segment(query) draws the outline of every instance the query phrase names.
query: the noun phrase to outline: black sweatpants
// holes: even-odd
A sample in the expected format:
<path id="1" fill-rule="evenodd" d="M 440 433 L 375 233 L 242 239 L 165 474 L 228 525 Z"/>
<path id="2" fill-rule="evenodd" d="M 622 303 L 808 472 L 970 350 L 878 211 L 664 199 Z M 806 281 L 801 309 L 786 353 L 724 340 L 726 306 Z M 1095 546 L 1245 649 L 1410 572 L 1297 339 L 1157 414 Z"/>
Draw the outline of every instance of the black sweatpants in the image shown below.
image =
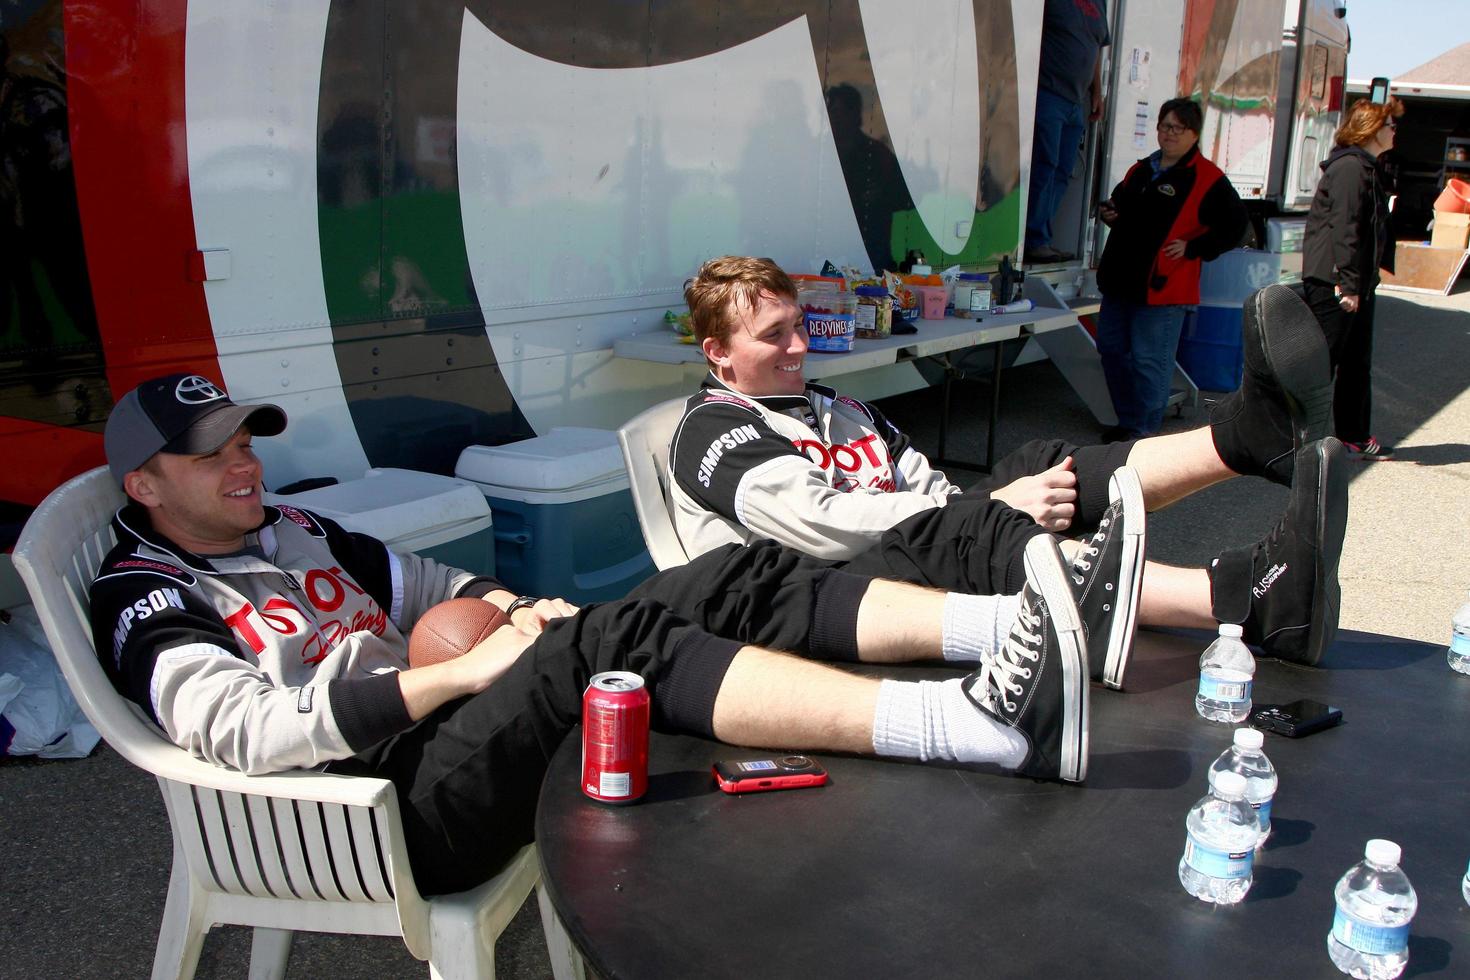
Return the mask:
<path id="1" fill-rule="evenodd" d="M 582 695 L 592 675 L 608 670 L 631 670 L 644 678 L 652 697 L 652 726 L 711 737 L 713 704 L 730 662 L 742 644 L 758 645 L 827 660 L 856 660 L 856 610 L 870 580 L 770 543 L 752 547 L 730 545 L 648 579 L 626 599 L 586 607 L 576 616 L 552 621 L 509 671 L 483 692 L 444 705 L 414 727 L 330 768 L 334 771 L 381 776 L 395 782 L 415 881 L 426 895 L 464 890 L 488 879 L 533 835 L 534 813 L 541 783 L 553 752 L 580 721 Z"/>
<path id="2" fill-rule="evenodd" d="M 1046 532 L 1028 515 L 989 498 L 989 494 L 1024 476 L 1037 474 L 1072 456 L 1077 477 L 1077 511 L 1069 533 L 1080 534 L 1095 530 L 1108 504 L 1108 478 L 1125 463 L 1134 441 L 1078 448 L 1058 440 L 1028 442 L 998 461 L 992 473 L 943 506 L 914 515 L 887 531 L 873 547 L 841 567 L 850 572 L 970 594 L 1014 594 L 1024 586 L 1023 550 L 1029 537 Z"/>

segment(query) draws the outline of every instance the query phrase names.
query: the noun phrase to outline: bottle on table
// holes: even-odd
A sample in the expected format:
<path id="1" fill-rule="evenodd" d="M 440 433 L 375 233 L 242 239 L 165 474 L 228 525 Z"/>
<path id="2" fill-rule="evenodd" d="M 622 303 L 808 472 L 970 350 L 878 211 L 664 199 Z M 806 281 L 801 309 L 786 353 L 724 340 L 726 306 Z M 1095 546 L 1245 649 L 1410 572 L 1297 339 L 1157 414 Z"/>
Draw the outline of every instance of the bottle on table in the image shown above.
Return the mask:
<path id="1" fill-rule="evenodd" d="M 1466 873 L 1462 881 L 1462 896 L 1468 905 L 1470 905 L 1470 867 L 1467 867 Z"/>
<path id="2" fill-rule="evenodd" d="M 1251 886 L 1253 860 L 1260 829 L 1255 812 L 1246 801 L 1246 778 L 1238 773 L 1226 770 L 1214 779 L 1210 792 L 1192 806 L 1186 820 L 1186 843 L 1178 869 L 1179 880 L 1187 892 L 1204 901 L 1223 905 L 1234 904 L 1243 899 Z"/>
<path id="3" fill-rule="evenodd" d="M 1449 665 L 1455 671 L 1470 675 L 1470 597 L 1452 617 L 1452 637 L 1447 656 Z"/>
<path id="4" fill-rule="evenodd" d="M 1327 944 L 1332 962 L 1344 973 L 1366 980 L 1388 980 L 1399 976 L 1407 966 L 1410 923 L 1417 909 L 1417 897 L 1407 877 L 1399 867 L 1401 849 L 1393 841 L 1374 839 L 1367 842 L 1364 859 L 1346 872 L 1335 887 L 1336 911 Z"/>
<path id="5" fill-rule="evenodd" d="M 1206 648 L 1200 659 L 1201 673 L 1195 703 L 1200 716 L 1211 721 L 1234 724 L 1245 720 L 1251 709 L 1252 681 L 1256 667 L 1252 654 L 1242 640 L 1242 628 L 1235 624 L 1220 624 L 1218 637 Z"/>
<path id="6" fill-rule="evenodd" d="M 1274 795 L 1278 785 L 1277 773 L 1263 750 L 1264 737 L 1262 732 L 1252 728 L 1242 727 L 1235 730 L 1232 744 L 1211 766 L 1207 777 L 1212 790 L 1219 775 L 1228 772 L 1239 773 L 1246 781 L 1246 801 L 1255 811 L 1260 827 L 1260 833 L 1256 847 L 1263 847 L 1271 832 L 1271 814 Z"/>

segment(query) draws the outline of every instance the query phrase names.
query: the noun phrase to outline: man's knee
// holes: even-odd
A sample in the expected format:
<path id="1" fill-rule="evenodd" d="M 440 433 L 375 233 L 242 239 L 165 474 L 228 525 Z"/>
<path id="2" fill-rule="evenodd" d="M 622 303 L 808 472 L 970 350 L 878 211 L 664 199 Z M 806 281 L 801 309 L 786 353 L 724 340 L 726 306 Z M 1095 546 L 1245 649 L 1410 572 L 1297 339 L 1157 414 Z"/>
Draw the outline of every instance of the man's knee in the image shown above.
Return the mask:
<path id="1" fill-rule="evenodd" d="M 1011 479 L 1038 474 L 1059 464 L 1066 458 L 1075 454 L 1077 446 L 1058 439 L 1044 440 L 1038 439 L 1026 442 L 1002 459 L 995 469 L 996 473 L 1010 474 Z"/>

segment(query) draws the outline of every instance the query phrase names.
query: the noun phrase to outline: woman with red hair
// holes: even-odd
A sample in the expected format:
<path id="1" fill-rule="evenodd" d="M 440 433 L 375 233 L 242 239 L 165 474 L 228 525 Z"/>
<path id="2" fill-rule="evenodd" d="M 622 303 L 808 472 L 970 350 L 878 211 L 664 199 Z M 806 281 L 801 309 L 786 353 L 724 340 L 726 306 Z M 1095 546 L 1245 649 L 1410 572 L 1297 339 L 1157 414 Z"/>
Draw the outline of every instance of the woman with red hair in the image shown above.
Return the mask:
<path id="1" fill-rule="evenodd" d="M 1371 371 L 1373 307 L 1380 266 L 1392 270 L 1393 252 L 1388 227 L 1388 190 L 1378 166 L 1378 155 L 1393 147 L 1397 119 L 1404 114 L 1403 104 L 1391 97 L 1385 105 L 1360 98 L 1350 109 L 1336 134 L 1336 147 L 1325 160 L 1306 226 L 1303 262 L 1305 296 L 1325 334 L 1336 376 L 1333 406 L 1337 436 L 1355 457 L 1366 460 L 1391 460 L 1393 453 L 1371 434 Z"/>

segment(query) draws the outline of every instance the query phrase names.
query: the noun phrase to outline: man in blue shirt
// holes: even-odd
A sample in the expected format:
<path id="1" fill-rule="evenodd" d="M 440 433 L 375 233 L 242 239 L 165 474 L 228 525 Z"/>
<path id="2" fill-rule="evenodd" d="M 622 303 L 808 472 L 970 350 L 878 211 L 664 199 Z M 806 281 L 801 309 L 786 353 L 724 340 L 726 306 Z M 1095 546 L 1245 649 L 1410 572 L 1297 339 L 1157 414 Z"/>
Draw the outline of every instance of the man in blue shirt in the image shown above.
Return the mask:
<path id="1" fill-rule="evenodd" d="M 1065 194 L 1087 121 L 1099 119 L 1102 109 L 1100 67 L 1102 47 L 1111 43 L 1104 0 L 1046 0 L 1040 58 L 1025 245 L 1028 264 L 1064 261 L 1075 257 L 1052 246 L 1052 220 Z"/>

